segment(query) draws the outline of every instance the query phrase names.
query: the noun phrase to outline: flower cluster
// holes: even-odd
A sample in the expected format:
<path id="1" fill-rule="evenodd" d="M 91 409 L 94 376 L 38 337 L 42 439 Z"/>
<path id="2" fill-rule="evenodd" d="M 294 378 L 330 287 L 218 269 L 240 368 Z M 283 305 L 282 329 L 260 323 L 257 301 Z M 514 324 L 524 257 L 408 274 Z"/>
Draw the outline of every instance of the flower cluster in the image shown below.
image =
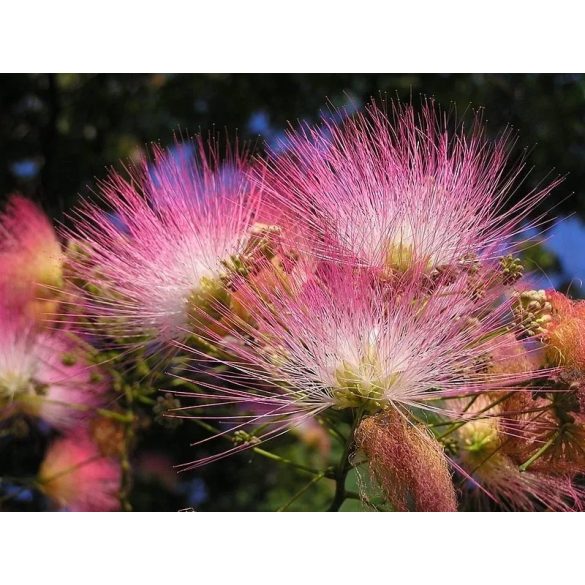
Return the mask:
<path id="1" fill-rule="evenodd" d="M 451 120 L 430 100 L 418 110 L 411 105 L 371 103 L 362 113 L 323 126 L 291 128 L 283 146 L 256 159 L 240 148 L 227 149 L 224 157 L 216 141 L 199 140 L 167 151 L 154 147 L 151 158 L 125 176 L 113 172 L 100 186 L 100 201 L 83 201 L 61 234 L 67 242 L 63 250 L 46 220 L 25 199 L 14 199 L 2 223 L 9 236 L 0 251 L 0 263 L 18 267 L 24 254 L 34 255 L 25 274 L 7 269 L 8 287 L 15 280 L 24 291 L 22 310 L 16 310 L 10 295 L 0 315 L 0 398 L 6 418 L 22 414 L 43 419 L 60 434 L 47 453 L 38 478 L 44 492 L 59 506 L 71 509 L 113 509 L 127 505 L 129 453 L 139 426 L 135 403 L 152 406 L 152 418 L 171 429 L 185 419 L 199 423 L 212 433 L 193 445 L 197 456 L 180 467 L 187 471 L 247 449 L 279 459 L 264 449 L 266 442 L 292 430 L 327 456 L 337 453 L 331 442 L 339 442 L 339 460 L 320 471 L 295 464 L 336 485 L 331 510 L 338 509 L 352 493 L 346 489 L 347 474 L 369 475 L 379 495 L 361 494 L 373 506 L 398 510 L 447 511 L 485 507 L 518 510 L 577 510 L 584 504 L 579 476 L 585 471 L 585 308 L 555 291 L 532 291 L 525 285 L 520 254 L 522 232 L 540 223 L 534 211 L 558 181 L 518 199 L 524 163 L 510 160 L 511 138 L 508 132 L 491 141 L 478 114 L 469 128 Z M 219 448 L 208 450 L 213 438 Z"/>
<path id="2" fill-rule="evenodd" d="M 28 419 L 42 425 L 51 442 L 33 485 L 45 492 L 54 506 L 74 510 L 113 510 L 118 508 L 119 466 L 115 461 L 96 455 L 97 448 L 90 439 L 89 426 L 97 410 L 106 403 L 109 384 L 108 376 L 96 363 L 94 349 L 71 329 L 57 320 L 65 257 L 51 224 L 40 208 L 20 196 L 12 196 L 0 221 L 2 228 L 0 246 L 0 289 L 2 293 L 0 300 L 0 422 L 9 423 L 16 419 Z M 98 479 L 107 476 L 107 485 Z"/>

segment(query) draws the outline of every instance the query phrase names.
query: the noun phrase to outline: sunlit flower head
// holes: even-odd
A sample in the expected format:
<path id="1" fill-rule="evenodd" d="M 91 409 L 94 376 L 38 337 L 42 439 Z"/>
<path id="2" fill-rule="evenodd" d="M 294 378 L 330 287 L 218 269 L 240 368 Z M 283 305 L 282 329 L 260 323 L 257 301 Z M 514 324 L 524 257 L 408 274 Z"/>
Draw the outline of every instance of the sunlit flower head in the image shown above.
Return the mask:
<path id="1" fill-rule="evenodd" d="M 119 496 L 121 473 L 119 463 L 102 455 L 94 444 L 84 434 L 76 434 L 55 441 L 49 447 L 39 471 L 39 482 L 44 492 L 59 508 L 69 511 L 116 511 L 120 508 Z"/>
<path id="2" fill-rule="evenodd" d="M 99 187 L 100 195 L 109 211 L 104 211 L 98 204 L 87 201 L 76 211 L 74 237 L 78 239 L 78 251 L 73 262 L 73 281 L 80 284 L 87 302 L 86 313 L 113 336 L 126 339 L 150 337 L 165 340 L 183 337 L 190 324 L 190 315 L 196 307 L 212 312 L 211 305 L 230 306 L 230 295 L 226 281 L 232 270 L 244 272 L 255 253 L 262 254 L 277 230 L 255 222 L 260 199 L 259 191 L 251 187 L 246 175 L 248 165 L 247 156 L 231 150 L 222 161 L 217 144 L 204 145 L 200 139 L 189 146 L 165 151 L 158 147 L 153 148 L 153 160 L 131 170 L 129 179 L 113 172 Z"/>
<path id="3" fill-rule="evenodd" d="M 319 257 L 349 260 L 378 269 L 385 273 L 403 273 L 417 264 L 429 271 L 468 264 L 478 258 L 496 257 L 507 251 L 536 204 L 547 195 L 556 182 L 539 191 L 533 191 L 515 205 L 510 200 L 522 172 L 522 164 L 510 164 L 510 131 L 491 142 L 486 135 L 480 113 L 475 117 L 470 128 L 454 123 L 430 100 L 423 102 L 419 115 L 413 106 L 394 103 L 389 107 L 371 102 L 365 111 L 339 123 L 327 122 L 325 128 L 304 126 L 288 132 L 286 148 L 278 151 L 268 160 L 260 175 L 266 188 L 266 196 L 278 207 L 304 222 L 312 236 L 307 244 Z"/>
<path id="4" fill-rule="evenodd" d="M 333 264 L 312 274 L 294 290 L 249 288 L 247 297 L 241 288 L 241 302 L 255 318 L 254 326 L 235 321 L 232 336 L 221 340 L 210 331 L 209 339 L 234 357 L 226 361 L 230 369 L 217 375 L 209 396 L 215 405 L 257 402 L 265 411 L 253 421 L 275 421 L 271 433 L 284 429 L 283 419 L 297 421 L 328 409 L 354 408 L 366 413 L 375 413 L 391 408 L 449 409 L 440 400 L 510 387 L 539 375 L 533 371 L 515 372 L 492 371 L 485 365 L 494 358 L 494 347 L 505 354 L 506 344 L 515 343 L 515 337 L 505 335 L 504 318 L 510 310 L 506 303 L 493 309 L 489 296 L 479 300 L 469 296 L 466 285 L 458 280 L 442 286 L 425 295 L 412 280 L 406 280 L 402 288 L 371 277 L 370 273 Z M 194 367 L 208 367 L 205 355 L 199 355 Z"/>

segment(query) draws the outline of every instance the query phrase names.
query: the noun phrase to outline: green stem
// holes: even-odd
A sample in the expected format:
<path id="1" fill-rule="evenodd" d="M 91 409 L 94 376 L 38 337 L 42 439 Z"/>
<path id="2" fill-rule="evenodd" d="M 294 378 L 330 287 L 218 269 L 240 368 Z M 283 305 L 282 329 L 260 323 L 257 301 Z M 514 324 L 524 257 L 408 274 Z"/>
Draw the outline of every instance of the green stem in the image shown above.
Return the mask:
<path id="1" fill-rule="evenodd" d="M 362 501 L 362 498 L 359 493 L 353 491 L 347 490 L 346 489 L 345 494 L 346 499 L 350 499 Z"/>
<path id="2" fill-rule="evenodd" d="M 321 418 L 324 423 L 326 428 L 330 435 L 336 439 L 343 447 L 346 441 L 346 437 L 337 429 L 335 422 L 332 416 L 327 416 L 325 413 L 321 415 Z"/>
<path id="3" fill-rule="evenodd" d="M 114 411 L 98 408 L 97 412 L 100 416 L 125 424 L 129 424 L 133 422 L 134 418 L 133 414 L 130 410 L 125 413 L 121 413 Z"/>
<path id="4" fill-rule="evenodd" d="M 339 510 L 347 497 L 345 486 L 347 475 L 352 466 L 349 463 L 349 457 L 354 439 L 354 434 L 363 416 L 363 410 L 359 409 L 355 414 L 353 422 L 349 433 L 347 437 L 343 453 L 338 465 L 337 465 L 334 478 L 336 483 L 334 498 L 328 510 L 331 512 Z"/>
<path id="5" fill-rule="evenodd" d="M 336 476 L 336 486 L 334 498 L 328 510 L 330 512 L 340 511 L 339 510 L 346 498 L 345 485 L 346 475 L 348 474 L 344 473 Z"/>
<path id="6" fill-rule="evenodd" d="M 554 443 L 558 439 L 559 432 L 557 431 L 546 443 L 529 458 L 526 462 L 519 466 L 519 471 L 524 472 L 546 452 Z"/>
<path id="7" fill-rule="evenodd" d="M 333 469 L 328 469 L 324 471 L 319 471 L 274 454 L 261 448 L 253 448 L 252 451 L 257 454 L 268 459 L 275 461 L 316 476 L 323 474 L 323 476 L 334 480 L 335 476 Z"/>
<path id="8" fill-rule="evenodd" d="M 319 481 L 325 477 L 325 472 L 321 472 L 315 476 L 304 486 L 297 492 L 293 496 L 287 503 L 280 507 L 277 511 L 280 512 L 284 511 L 293 503 L 305 493 L 311 487 Z"/>
<path id="9" fill-rule="evenodd" d="M 326 478 L 334 479 L 335 475 L 333 469 L 328 469 L 323 472 L 295 462 L 275 454 L 259 447 L 253 447 L 249 450 L 256 454 L 276 462 L 286 465 L 315 476 L 319 475 L 323 473 Z M 214 434 L 219 434 L 220 431 L 213 426 L 201 420 L 194 419 L 194 422 L 206 430 Z M 232 438 L 228 435 L 222 435 L 226 440 L 231 442 Z"/>

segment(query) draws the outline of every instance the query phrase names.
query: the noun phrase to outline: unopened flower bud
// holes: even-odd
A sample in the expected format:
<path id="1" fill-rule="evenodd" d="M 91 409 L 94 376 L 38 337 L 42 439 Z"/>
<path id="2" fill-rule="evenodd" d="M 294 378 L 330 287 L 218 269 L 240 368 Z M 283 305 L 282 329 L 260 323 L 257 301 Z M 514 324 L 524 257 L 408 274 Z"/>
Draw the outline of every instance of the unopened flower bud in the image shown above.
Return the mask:
<path id="1" fill-rule="evenodd" d="M 552 321 L 552 306 L 545 290 L 532 290 L 514 293 L 514 300 L 513 309 L 516 322 L 520 329 L 519 336 L 521 338 L 537 336 L 543 338 L 547 336 L 549 323 Z"/>
<path id="2" fill-rule="evenodd" d="M 524 274 L 524 268 L 520 259 L 516 258 L 511 255 L 508 255 L 500 258 L 499 265 L 502 277 L 502 283 L 507 286 L 515 284 Z"/>
<path id="3" fill-rule="evenodd" d="M 457 503 L 454 489 L 443 448 L 434 438 L 427 434 L 425 430 L 408 423 L 401 414 L 396 411 L 387 410 L 383 413 L 363 420 L 356 431 L 356 443 L 368 459 L 371 471 L 391 504 L 399 511 L 456 511 Z"/>
<path id="4" fill-rule="evenodd" d="M 260 439 L 241 429 L 234 432 L 232 440 L 237 445 L 245 444 L 248 445 L 256 445 L 261 443 Z"/>

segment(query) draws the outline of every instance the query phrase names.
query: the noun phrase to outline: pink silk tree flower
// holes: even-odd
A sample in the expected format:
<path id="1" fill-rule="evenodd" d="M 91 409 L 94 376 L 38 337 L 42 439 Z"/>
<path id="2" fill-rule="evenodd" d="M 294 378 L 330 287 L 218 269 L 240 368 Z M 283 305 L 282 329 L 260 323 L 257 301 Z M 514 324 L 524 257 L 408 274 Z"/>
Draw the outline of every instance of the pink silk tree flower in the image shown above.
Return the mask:
<path id="1" fill-rule="evenodd" d="M 118 511 L 120 506 L 119 497 L 121 474 L 119 462 L 103 456 L 89 438 L 82 434 L 75 434 L 57 440 L 49 446 L 39 472 L 39 482 L 44 492 L 59 508 L 69 511 Z"/>
<path id="2" fill-rule="evenodd" d="M 211 330 L 207 338 L 234 357 L 225 362 L 229 369 L 218 374 L 200 406 L 202 410 L 223 405 L 249 405 L 254 401 L 264 411 L 258 415 L 227 417 L 242 426 L 268 423 L 268 429 L 259 439 L 272 437 L 330 408 L 338 410 L 352 408 L 368 415 L 390 408 L 440 410 L 450 408 L 438 402 L 449 398 L 511 388 L 542 374 L 534 371 L 512 372 L 486 371 L 485 364 L 496 348 L 505 356 L 505 346 L 516 341 L 502 325 L 511 308 L 506 302 L 494 309 L 492 296 L 475 299 L 468 294 L 465 284 L 458 280 L 441 286 L 429 294 L 422 293 L 417 279 L 406 279 L 402 287 L 373 278 L 371 273 L 335 264 L 323 268 L 300 283 L 298 290 L 265 289 L 241 287 L 240 301 L 255 318 L 254 326 L 235 321 L 232 336 L 220 340 Z M 196 352 L 193 368 L 207 367 L 206 355 Z M 199 465 L 211 459 L 207 458 L 192 465 Z M 228 452 L 246 447 L 240 444 Z"/>
<path id="3" fill-rule="evenodd" d="M 261 195 L 247 180 L 248 157 L 234 149 L 221 161 L 217 144 L 206 145 L 200 140 L 193 144 L 190 156 L 154 147 L 152 164 L 145 162 L 142 167 L 130 169 L 130 179 L 114 173 L 100 185 L 99 194 L 108 211 L 86 200 L 74 215 L 75 227 L 70 234 L 77 243 L 78 252 L 72 256 L 73 280 L 80 288 L 86 304 L 85 312 L 111 336 L 133 343 L 148 338 L 164 341 L 186 337 L 194 327 L 190 317 L 195 308 L 204 308 L 210 322 L 216 317 L 211 308 L 216 302 L 225 307 L 230 305 L 229 277 L 232 271 L 246 271 L 255 254 L 264 255 L 274 234 L 271 226 L 255 223 Z"/>
<path id="4" fill-rule="evenodd" d="M 386 107 L 372 102 L 366 110 L 338 124 L 327 122 L 323 128 L 304 126 L 288 132 L 286 148 L 274 153 L 258 172 L 266 191 L 265 196 L 275 207 L 284 210 L 293 218 L 304 223 L 310 233 L 304 248 L 322 258 L 348 261 L 377 269 L 384 274 L 404 273 L 417 264 L 428 272 L 468 264 L 477 258 L 493 258 L 511 250 L 512 240 L 524 228 L 530 213 L 558 182 L 530 193 L 516 204 L 510 205 L 510 199 L 522 175 L 523 163 L 510 166 L 510 132 L 505 132 L 492 143 L 486 136 L 480 115 L 476 116 L 469 131 L 462 125 L 451 124 L 432 100 L 426 100 L 418 116 L 412 106 L 392 103 L 389 115 Z"/>
<path id="5" fill-rule="evenodd" d="M 63 254 L 58 240 L 50 221 L 41 209 L 31 201 L 19 195 L 12 195 L 9 200 L 5 210 L 0 216 L 0 302 L 11 311 L 26 313 L 30 317 L 40 318 L 56 311 L 58 305 L 54 289 L 62 285 L 62 274 Z"/>
<path id="6" fill-rule="evenodd" d="M 103 404 L 109 386 L 105 377 L 90 360 L 86 348 L 80 345 L 72 334 L 64 330 L 49 331 L 38 327 L 35 322 L 1 309 L 0 314 L 0 410 L 6 416 L 20 412 L 42 419 L 55 428 L 66 431 L 89 419 L 97 407 Z"/>

